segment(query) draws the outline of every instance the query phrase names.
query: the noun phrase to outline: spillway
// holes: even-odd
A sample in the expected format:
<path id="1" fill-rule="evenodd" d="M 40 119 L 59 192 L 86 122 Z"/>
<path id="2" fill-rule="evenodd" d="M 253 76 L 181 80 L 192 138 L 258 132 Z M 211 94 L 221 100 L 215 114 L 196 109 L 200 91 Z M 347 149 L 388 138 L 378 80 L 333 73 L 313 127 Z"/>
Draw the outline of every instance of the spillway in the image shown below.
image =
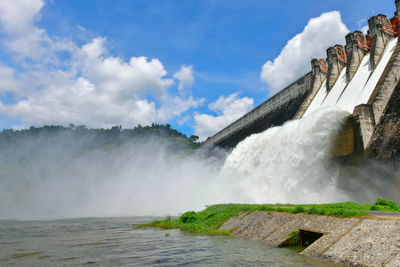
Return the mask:
<path id="1" fill-rule="evenodd" d="M 399 188 L 400 178 L 390 173 L 390 181 L 382 181 L 383 174 L 366 159 L 367 152 L 374 146 L 378 151 L 390 140 L 397 140 L 397 145 L 389 146 L 389 151 L 397 151 L 400 147 L 400 112 L 396 105 L 400 104 L 400 49 L 397 36 L 387 34 L 375 24 L 387 20 L 382 14 L 369 20 L 372 38 L 357 31 L 346 36 L 346 46 L 336 45 L 327 49 L 327 59 L 313 59 L 312 64 L 312 71 L 299 81 L 294 83 L 274 97 L 274 101 L 266 102 L 228 127 L 229 132 L 222 131 L 207 141 L 217 143 L 233 135 L 235 131 L 249 132 L 259 110 L 266 110 L 265 105 L 269 107 L 269 114 L 280 113 L 284 114 L 284 108 L 276 108 L 282 95 L 287 96 L 305 87 L 306 94 L 291 120 L 282 120 L 280 125 L 275 125 L 260 133 L 254 133 L 237 144 L 227 158 L 220 174 L 237 187 L 237 192 L 241 192 L 242 202 L 271 203 L 305 203 L 343 201 L 348 200 L 371 201 L 378 196 L 385 196 L 398 200 L 398 191 L 392 192 L 392 188 Z M 395 133 L 392 128 L 397 122 L 397 129 Z M 383 189 L 383 185 L 389 186 Z"/>
<path id="2" fill-rule="evenodd" d="M 346 156 L 356 153 L 367 153 L 371 152 L 382 155 L 391 155 L 400 150 L 400 134 L 393 133 L 393 126 L 400 128 L 400 119 L 395 110 L 388 114 L 389 106 L 396 107 L 397 92 L 398 82 L 400 78 L 400 46 L 398 41 L 400 0 L 395 0 L 397 11 L 391 19 L 381 14 L 371 17 L 368 21 L 369 30 L 366 35 L 359 31 L 352 32 L 346 35 L 346 45 L 335 45 L 327 49 L 327 59 L 312 59 L 311 64 L 312 70 L 245 115 L 205 141 L 205 146 L 218 146 L 226 148 L 233 148 L 240 142 L 250 135 L 260 133 L 272 127 L 282 125 L 288 121 L 309 116 L 318 110 L 330 107 L 348 112 L 347 123 L 338 143 L 342 148 L 336 149 L 334 156 Z M 399 145 L 388 147 L 387 143 Z M 377 152 L 377 148 L 385 150 Z"/>
<path id="3" fill-rule="evenodd" d="M 320 88 L 317 94 L 303 116 L 307 116 L 311 113 L 321 108 L 335 106 L 351 113 L 357 105 L 363 104 L 367 104 L 370 97 L 390 59 L 397 45 L 397 37 L 388 42 L 385 48 L 380 61 L 375 69 L 373 71 L 370 61 L 370 53 L 367 53 L 362 60 L 354 76 L 351 81 L 347 84 L 346 72 L 346 68 L 343 68 L 335 84 L 331 90 L 327 90 L 325 82 Z"/>

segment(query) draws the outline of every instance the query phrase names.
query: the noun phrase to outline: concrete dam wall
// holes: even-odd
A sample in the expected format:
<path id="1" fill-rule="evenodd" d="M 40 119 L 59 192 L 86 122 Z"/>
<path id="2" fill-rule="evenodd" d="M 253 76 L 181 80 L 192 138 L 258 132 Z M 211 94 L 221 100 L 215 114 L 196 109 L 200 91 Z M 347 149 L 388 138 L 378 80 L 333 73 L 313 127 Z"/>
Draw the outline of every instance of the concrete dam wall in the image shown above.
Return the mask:
<path id="1" fill-rule="evenodd" d="M 280 125 L 286 121 L 292 119 L 295 114 L 308 94 L 310 90 L 312 82 L 312 73 L 308 73 L 286 88 L 263 103 L 221 131 L 212 137 L 207 139 L 206 144 L 215 146 L 219 146 L 227 148 L 236 146 L 237 144 L 248 136 L 254 133 L 259 133 L 273 126 Z"/>
<path id="2" fill-rule="evenodd" d="M 390 19 L 380 14 L 368 20 L 369 30 L 367 36 L 359 31 L 349 33 L 346 37 L 346 46 L 336 45 L 327 49 L 327 59 L 313 59 L 311 63 L 312 71 L 308 73 L 221 131 L 206 140 L 205 145 L 218 146 L 229 148 L 234 147 L 242 140 L 252 134 L 261 132 L 273 126 L 281 125 L 289 120 L 300 119 L 304 116 L 308 116 L 320 108 L 331 106 L 336 106 L 349 111 L 350 115 L 342 133 L 338 137 L 334 151 L 334 156 L 340 157 L 358 153 L 371 153 L 380 157 L 394 156 L 400 149 L 400 136 L 399 97 L 400 91 L 398 83 L 400 76 L 400 46 L 398 41 L 400 0 L 395 0 L 396 8 L 395 16 Z"/>

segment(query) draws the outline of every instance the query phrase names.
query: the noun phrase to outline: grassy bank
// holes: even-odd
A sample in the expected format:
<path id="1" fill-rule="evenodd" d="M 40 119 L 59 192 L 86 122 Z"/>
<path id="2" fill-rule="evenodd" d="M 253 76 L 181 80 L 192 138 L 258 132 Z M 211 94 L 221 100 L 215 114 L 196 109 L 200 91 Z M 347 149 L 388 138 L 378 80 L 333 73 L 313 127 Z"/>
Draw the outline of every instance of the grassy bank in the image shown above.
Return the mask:
<path id="1" fill-rule="evenodd" d="M 166 218 L 165 220 L 158 220 L 148 224 L 137 226 L 140 227 L 159 227 L 165 229 L 180 229 L 187 232 L 214 235 L 230 235 L 231 231 L 223 230 L 225 231 L 218 230 L 221 225 L 231 217 L 236 215 L 240 212 L 247 212 L 248 214 L 254 211 L 276 211 L 294 213 L 299 213 L 334 216 L 341 217 L 368 216 L 369 214 L 363 210 L 400 211 L 400 207 L 394 202 L 383 199 L 378 199 L 374 205 L 360 204 L 353 202 L 333 203 L 329 204 L 305 205 L 283 204 L 268 205 L 246 204 L 221 204 L 209 206 L 204 210 L 199 212 L 190 211 L 183 214 L 177 219 Z"/>

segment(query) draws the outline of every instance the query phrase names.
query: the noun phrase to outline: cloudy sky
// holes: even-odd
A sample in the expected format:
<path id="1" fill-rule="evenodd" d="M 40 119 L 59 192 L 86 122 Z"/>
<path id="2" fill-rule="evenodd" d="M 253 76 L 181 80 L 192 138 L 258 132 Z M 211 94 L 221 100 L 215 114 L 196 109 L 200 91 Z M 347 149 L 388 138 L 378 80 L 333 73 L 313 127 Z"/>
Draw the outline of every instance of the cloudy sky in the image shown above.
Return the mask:
<path id="1" fill-rule="evenodd" d="M 381 13 L 391 16 L 395 9 L 393 0 L 327 0 L 323 1 L 307 0 L 280 1 L 268 0 L 235 1 L 225 0 L 164 0 L 112 0 L 0 0 L 0 129 L 11 128 L 17 129 L 51 124 L 62 125 L 86 125 L 92 128 L 120 125 L 128 129 L 140 124 L 168 123 L 188 135 L 196 134 L 203 138 L 212 135 L 310 70 L 310 59 L 326 57 L 326 48 L 337 43 L 344 44 L 344 37 L 347 32 L 361 29 L 365 31 L 368 17 Z"/>

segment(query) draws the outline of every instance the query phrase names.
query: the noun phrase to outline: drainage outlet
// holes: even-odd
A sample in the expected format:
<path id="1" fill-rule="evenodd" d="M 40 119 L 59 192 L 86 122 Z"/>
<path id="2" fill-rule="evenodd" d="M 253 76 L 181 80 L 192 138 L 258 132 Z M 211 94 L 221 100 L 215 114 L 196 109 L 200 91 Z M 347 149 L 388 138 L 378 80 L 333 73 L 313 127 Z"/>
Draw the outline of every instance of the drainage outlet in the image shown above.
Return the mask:
<path id="1" fill-rule="evenodd" d="M 316 232 L 308 230 L 300 229 L 291 232 L 288 237 L 285 241 L 281 243 L 279 247 L 296 247 L 294 246 L 301 247 L 307 247 L 309 246 L 316 241 L 321 237 L 325 234 L 324 233 Z"/>
<path id="2" fill-rule="evenodd" d="M 299 232 L 302 246 L 307 247 L 316 241 L 325 234 L 322 233 L 316 232 L 300 229 Z"/>

